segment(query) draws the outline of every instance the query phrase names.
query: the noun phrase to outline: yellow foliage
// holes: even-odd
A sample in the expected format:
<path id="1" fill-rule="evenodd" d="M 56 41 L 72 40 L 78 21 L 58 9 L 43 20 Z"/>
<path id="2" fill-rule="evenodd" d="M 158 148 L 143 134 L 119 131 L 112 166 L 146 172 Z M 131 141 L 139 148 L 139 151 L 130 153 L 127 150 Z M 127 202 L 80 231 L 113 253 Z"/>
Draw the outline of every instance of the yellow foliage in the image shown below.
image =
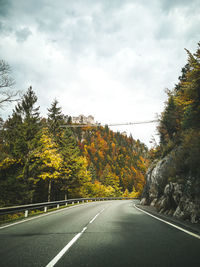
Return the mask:
<path id="1" fill-rule="evenodd" d="M 109 186 L 105 186 L 98 181 L 94 181 L 96 182 L 93 184 L 91 184 L 90 191 L 91 189 L 90 196 L 91 197 L 114 197 L 115 195 L 115 189 L 113 187 Z"/>
<path id="2" fill-rule="evenodd" d="M 2 169 L 6 169 L 13 165 L 13 164 L 17 164 L 21 163 L 21 160 L 18 160 L 7 157 L 8 158 L 6 158 L 1 162 L 0 163 L 0 168 Z"/>
<path id="3" fill-rule="evenodd" d="M 44 179 L 42 180 L 49 179 L 55 179 L 59 178 L 62 165 L 63 160 L 61 155 L 58 152 L 57 147 L 55 143 L 48 135 L 47 131 L 45 130 L 44 130 L 40 140 L 41 145 L 38 150 L 35 154 L 34 156 L 39 159 L 38 160 L 40 165 L 41 163 L 41 168 L 42 170 L 38 177 Z"/>
<path id="4" fill-rule="evenodd" d="M 123 194 L 122 197 L 129 197 L 129 193 L 128 189 L 126 189 Z"/>
<path id="5" fill-rule="evenodd" d="M 103 151 L 99 151 L 98 153 L 101 159 L 102 158 L 103 160 L 104 156 Z"/>

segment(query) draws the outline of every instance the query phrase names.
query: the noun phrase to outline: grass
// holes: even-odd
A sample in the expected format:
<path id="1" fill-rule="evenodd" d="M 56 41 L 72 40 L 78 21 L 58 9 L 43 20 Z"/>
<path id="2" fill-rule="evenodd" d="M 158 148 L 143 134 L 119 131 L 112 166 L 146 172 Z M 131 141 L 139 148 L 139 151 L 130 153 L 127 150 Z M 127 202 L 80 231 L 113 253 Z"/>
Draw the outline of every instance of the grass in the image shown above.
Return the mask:
<path id="1" fill-rule="evenodd" d="M 6 225 L 7 223 L 20 221 L 22 220 L 26 220 L 28 218 L 36 216 L 41 214 L 50 213 L 50 212 L 62 209 L 68 208 L 68 207 L 77 205 L 82 204 L 82 202 L 78 202 L 80 203 L 68 204 L 66 207 L 65 205 L 61 206 L 58 208 L 56 207 L 47 209 L 47 212 L 44 212 L 44 207 L 42 210 L 41 208 L 39 209 L 29 210 L 28 212 L 28 216 L 29 217 L 25 218 L 25 213 L 23 212 L 14 213 L 5 215 L 0 215 L 0 226 Z"/>

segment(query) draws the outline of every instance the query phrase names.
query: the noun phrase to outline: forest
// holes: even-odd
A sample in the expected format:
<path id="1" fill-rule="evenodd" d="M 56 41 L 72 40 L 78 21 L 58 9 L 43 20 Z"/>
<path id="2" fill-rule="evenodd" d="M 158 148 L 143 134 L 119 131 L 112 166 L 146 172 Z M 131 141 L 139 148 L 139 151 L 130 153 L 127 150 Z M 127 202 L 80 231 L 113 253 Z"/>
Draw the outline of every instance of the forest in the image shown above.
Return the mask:
<path id="1" fill-rule="evenodd" d="M 185 48 L 188 56 L 187 64 L 182 69 L 178 84 L 174 86 L 173 90 L 167 90 L 167 100 L 165 104 L 165 108 L 160 117 L 160 121 L 158 126 L 158 130 L 160 138 L 160 144 L 150 151 L 150 158 L 153 160 L 158 160 L 170 154 L 173 159 L 174 165 L 169 171 L 168 169 L 169 175 L 168 182 L 177 182 L 184 185 L 188 188 L 190 183 L 190 195 L 194 198 L 200 194 L 200 168 L 199 170 L 200 162 L 200 43 L 198 43 L 198 47 L 196 53 L 193 54 Z M 188 182 L 188 177 L 190 177 L 190 182 Z"/>
<path id="2" fill-rule="evenodd" d="M 125 136 L 119 132 L 114 132 L 107 126 L 95 126 L 73 127 L 71 116 L 63 114 L 62 109 L 56 99 L 49 106 L 46 117 L 40 116 L 40 109 L 37 103 L 37 96 L 31 86 L 18 100 L 18 92 L 6 91 L 6 87 L 13 84 L 13 80 L 9 76 L 9 67 L 4 61 L 0 61 L 0 83 L 1 93 L 0 108 L 7 102 L 15 101 L 15 106 L 12 113 L 6 120 L 0 119 L 0 206 L 31 203 L 79 197 L 94 197 L 127 196 L 139 197 L 142 193 L 145 183 L 145 175 L 150 163 L 158 161 L 170 153 L 174 158 L 174 167 L 169 170 L 169 182 L 186 183 L 186 177 L 191 176 L 193 180 L 192 185 L 192 191 L 194 195 L 199 194 L 200 176 L 199 166 L 200 156 L 200 42 L 197 51 L 193 54 L 187 50 L 188 58 L 187 64 L 183 67 L 179 81 L 172 90 L 167 90 L 167 99 L 164 110 L 160 116 L 158 128 L 160 143 L 150 150 L 139 140 L 134 140 L 132 136 Z"/>
<path id="3" fill-rule="evenodd" d="M 4 122 L 1 118 L 0 139 L 0 206 L 32 203 L 82 197 L 132 196 L 137 197 L 141 194 L 145 183 L 145 174 L 149 164 L 148 154 L 148 150 L 146 146 L 138 140 L 134 140 L 131 135 L 128 137 L 116 132 L 111 131 L 108 126 L 86 127 L 81 127 L 73 128 L 70 116 L 64 115 L 58 101 L 54 100 L 48 109 L 46 118 L 41 116 L 39 108 L 37 104 L 37 97 L 31 86 L 17 101 L 12 113 Z M 1 80 L 4 78 L 1 72 Z M 2 60 L 0 64 L 5 64 Z"/>

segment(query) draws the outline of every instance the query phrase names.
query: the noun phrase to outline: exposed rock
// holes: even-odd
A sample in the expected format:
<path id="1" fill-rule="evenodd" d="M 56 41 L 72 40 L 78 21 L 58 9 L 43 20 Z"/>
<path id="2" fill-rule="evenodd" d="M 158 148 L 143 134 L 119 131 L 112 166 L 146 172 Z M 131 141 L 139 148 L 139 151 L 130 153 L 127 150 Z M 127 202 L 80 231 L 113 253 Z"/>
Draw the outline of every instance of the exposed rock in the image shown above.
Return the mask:
<path id="1" fill-rule="evenodd" d="M 174 183 L 173 184 L 173 188 L 174 186 L 173 191 L 173 196 L 172 194 L 173 199 L 177 205 L 178 205 L 178 204 L 180 201 L 180 199 L 183 195 L 183 186 L 182 184 Z"/>
<path id="2" fill-rule="evenodd" d="M 196 204 L 190 199 L 186 197 L 182 197 L 173 215 L 174 216 L 178 218 L 190 220 L 193 223 L 197 223 L 199 221 L 200 215 L 200 209 L 198 204 Z"/>
<path id="3" fill-rule="evenodd" d="M 155 206 L 156 204 L 157 198 L 156 198 L 151 202 L 150 206 Z"/>
<path id="4" fill-rule="evenodd" d="M 140 203 L 142 205 L 148 205 L 156 207 L 157 211 L 165 214 L 174 216 L 180 219 L 188 220 L 193 223 L 200 222 L 200 198 L 199 194 L 195 194 L 195 184 L 196 178 L 185 175 L 184 179 L 179 179 L 183 182 L 178 182 L 179 180 L 177 177 L 173 178 L 172 175 L 176 173 L 174 162 L 174 158 L 176 157 L 176 151 L 174 151 L 167 156 L 151 166 L 148 171 L 146 177 L 146 185 L 143 192 L 142 199 Z"/>
<path id="5" fill-rule="evenodd" d="M 140 202 L 141 205 L 148 205 L 148 202 L 146 198 L 142 198 Z"/>
<path id="6" fill-rule="evenodd" d="M 179 205 L 173 214 L 173 216 L 174 216 L 180 219 L 184 219 L 184 215 L 185 216 L 183 212 L 180 208 Z"/>

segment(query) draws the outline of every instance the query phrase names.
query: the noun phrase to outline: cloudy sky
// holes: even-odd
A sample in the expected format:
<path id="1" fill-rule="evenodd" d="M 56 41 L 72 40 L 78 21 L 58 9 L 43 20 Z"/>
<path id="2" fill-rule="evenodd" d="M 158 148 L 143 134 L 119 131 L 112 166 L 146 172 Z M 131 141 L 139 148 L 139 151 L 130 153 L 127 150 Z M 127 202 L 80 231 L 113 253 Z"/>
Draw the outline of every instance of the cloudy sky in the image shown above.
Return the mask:
<path id="1" fill-rule="evenodd" d="M 0 0 L 0 58 L 11 65 L 16 83 L 15 88 L 25 91 L 31 84 L 38 97 L 38 103 L 42 115 L 46 117 L 47 109 L 55 98 L 59 101 L 63 111 L 66 115 L 76 116 L 80 114 L 93 115 L 97 121 L 103 124 L 108 123 L 123 123 L 156 119 L 156 114 L 160 114 L 163 109 L 166 98 L 165 88 L 172 89 L 180 74 L 181 68 L 186 64 L 187 56 L 184 47 L 194 53 L 200 40 L 200 0 L 82 0 Z M 156 136 L 156 123 L 146 125 L 115 127 L 111 129 L 130 132 L 135 139 L 139 139 L 149 145 L 152 136 Z M 1 112 L 4 117 L 11 113 L 11 107 L 8 107 Z"/>

